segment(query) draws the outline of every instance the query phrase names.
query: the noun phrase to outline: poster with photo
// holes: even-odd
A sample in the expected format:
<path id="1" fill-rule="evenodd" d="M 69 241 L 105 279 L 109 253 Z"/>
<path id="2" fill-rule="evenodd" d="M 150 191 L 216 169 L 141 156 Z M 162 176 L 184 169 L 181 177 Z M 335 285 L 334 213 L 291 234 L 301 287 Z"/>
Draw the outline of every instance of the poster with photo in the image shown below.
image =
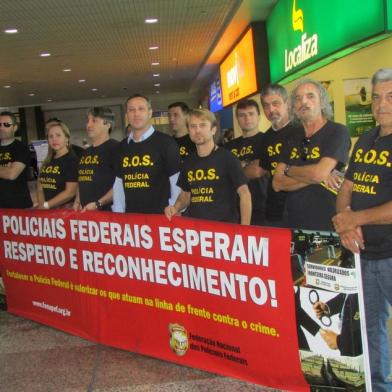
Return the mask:
<path id="1" fill-rule="evenodd" d="M 299 352 L 303 374 L 308 383 L 314 388 L 322 388 L 346 391 L 364 391 L 369 390 L 369 373 L 366 353 L 366 341 L 364 345 L 362 329 L 364 325 L 361 315 L 360 305 L 361 297 L 360 273 L 357 268 L 353 254 L 341 247 L 339 238 L 336 233 L 299 230 L 294 230 L 291 247 L 291 259 L 295 298 Z"/>
<path id="2" fill-rule="evenodd" d="M 344 80 L 344 91 L 346 115 L 346 124 L 352 137 L 358 137 L 369 129 L 375 126 L 375 121 L 372 115 L 371 106 L 371 83 L 369 78 L 358 78 L 356 79 L 348 79 Z"/>

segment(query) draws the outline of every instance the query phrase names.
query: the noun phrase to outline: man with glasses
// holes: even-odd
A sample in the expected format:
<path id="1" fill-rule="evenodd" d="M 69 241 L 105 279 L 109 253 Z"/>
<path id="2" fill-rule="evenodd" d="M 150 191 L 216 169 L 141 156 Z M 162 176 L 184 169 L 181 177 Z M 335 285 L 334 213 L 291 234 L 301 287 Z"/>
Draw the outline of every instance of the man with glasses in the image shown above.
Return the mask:
<path id="1" fill-rule="evenodd" d="M 225 149 L 217 146 L 214 140 L 217 124 L 214 114 L 206 109 L 194 109 L 189 113 L 188 124 L 191 140 L 196 144 L 196 153 L 191 154 L 182 166 L 178 182 L 181 192 L 176 201 L 165 208 L 165 214 L 169 220 L 185 208 L 189 207 L 188 217 L 244 224 L 249 224 L 251 216 L 251 196 L 247 184 L 247 180 L 242 170 L 239 160 Z M 237 194 L 240 202 L 240 216 L 238 216 L 237 203 Z"/>
<path id="2" fill-rule="evenodd" d="M 372 390 L 382 392 L 391 391 L 389 340 L 387 324 L 392 297 L 392 141 L 392 68 L 379 69 L 372 78 L 372 109 L 373 115 L 379 125 L 360 136 L 354 148 L 346 175 L 337 198 L 337 214 L 333 219 L 335 229 L 339 233 L 343 246 L 355 253 L 360 253 L 365 309 L 367 335 L 372 383 Z"/>
<path id="3" fill-rule="evenodd" d="M 27 146 L 15 138 L 15 133 L 18 127 L 15 116 L 10 112 L 1 112 L 0 115 L 0 202 L 0 208 L 29 208 L 33 205 L 28 186 L 28 169 L 31 159 L 31 155 Z"/>
<path id="4" fill-rule="evenodd" d="M 302 130 L 287 140 L 283 147 L 282 161 L 278 163 L 273 181 L 273 187 L 275 191 L 284 191 L 288 192 L 286 204 L 288 224 L 290 228 L 321 230 L 333 230 L 331 219 L 335 214 L 336 194 L 340 184 L 339 171 L 344 168 L 347 160 L 350 146 L 350 138 L 347 127 L 329 120 L 332 111 L 326 90 L 319 82 L 311 80 L 304 80 L 297 85 L 291 95 L 291 112 L 294 116 L 294 121 L 302 125 Z"/>

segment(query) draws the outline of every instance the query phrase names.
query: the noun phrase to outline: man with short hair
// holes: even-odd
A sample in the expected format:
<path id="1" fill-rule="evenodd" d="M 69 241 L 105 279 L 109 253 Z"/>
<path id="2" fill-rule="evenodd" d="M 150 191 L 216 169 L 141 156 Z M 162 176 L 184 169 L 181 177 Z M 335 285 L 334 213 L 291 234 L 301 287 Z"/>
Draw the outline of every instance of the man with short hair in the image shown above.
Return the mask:
<path id="1" fill-rule="evenodd" d="M 170 136 L 155 130 L 151 125 L 152 109 L 150 100 L 143 95 L 135 94 L 126 100 L 126 113 L 130 128 L 130 134 L 122 141 L 118 154 L 118 169 L 113 190 L 113 212 L 121 212 L 155 214 L 161 213 L 170 200 L 174 203 L 180 190 L 176 187 L 180 166 L 180 156 L 177 144 Z"/>
<path id="2" fill-rule="evenodd" d="M 346 175 L 337 198 L 337 214 L 333 219 L 335 229 L 339 233 L 343 246 L 355 253 L 360 253 L 365 309 L 366 324 L 373 391 L 392 391 L 392 383 L 389 377 L 390 373 L 389 339 L 387 327 L 387 321 L 389 317 L 389 307 L 392 303 L 392 142 L 392 68 L 385 68 L 377 71 L 372 77 L 372 109 L 373 115 L 379 125 L 360 136 L 354 148 Z"/>
<path id="3" fill-rule="evenodd" d="M 266 173 L 261 167 L 259 158 L 264 144 L 264 135 L 259 131 L 260 111 L 259 104 L 255 101 L 250 99 L 246 99 L 238 102 L 235 113 L 237 120 L 242 132 L 242 136 L 236 138 L 226 143 L 224 147 L 231 151 L 241 162 L 245 176 L 248 178 L 248 184 L 252 199 L 252 212 L 251 225 L 263 225 L 265 222 L 265 207 L 267 187 L 267 178 L 263 178 Z"/>
<path id="4" fill-rule="evenodd" d="M 10 112 L 5 111 L 0 113 L 0 204 L 0 208 L 29 208 L 33 205 L 28 186 L 28 169 L 31 159 L 31 155 L 27 146 L 14 137 L 18 127 L 15 116 Z"/>
<path id="5" fill-rule="evenodd" d="M 330 231 L 334 229 L 331 220 L 335 213 L 336 195 L 340 183 L 339 176 L 335 176 L 332 172 L 341 170 L 347 162 L 350 145 L 350 138 L 347 128 L 341 124 L 336 123 L 329 120 L 332 111 L 326 90 L 320 83 L 312 80 L 302 80 L 294 89 L 291 96 L 291 109 L 296 121 L 300 123 L 302 129 L 285 142 L 281 160 L 278 164 L 273 179 L 273 187 L 275 191 L 288 191 L 286 202 L 288 226 L 292 228 Z"/>
<path id="6" fill-rule="evenodd" d="M 88 111 L 86 128 L 88 137 L 90 138 L 91 146 L 84 150 L 79 163 L 78 172 L 78 189 L 74 204 L 74 210 L 90 211 L 99 210 L 110 211 L 112 202 L 113 194 L 112 189 L 115 177 L 116 162 L 119 146 L 119 142 L 110 138 L 110 134 L 114 125 L 114 114 L 109 107 L 94 107 Z"/>
<path id="7" fill-rule="evenodd" d="M 278 163 L 281 159 L 282 147 L 286 140 L 295 130 L 289 119 L 289 108 L 288 95 L 286 89 L 280 85 L 276 84 L 272 84 L 262 88 L 260 96 L 263 110 L 266 117 L 271 123 L 271 127 L 265 132 L 261 154 L 261 165 L 269 174 L 266 207 L 266 224 L 270 226 L 285 227 L 285 203 L 287 193 L 283 191 L 279 192 L 275 192 L 272 186 L 272 179 Z"/>
<path id="8" fill-rule="evenodd" d="M 165 214 L 169 220 L 185 208 L 189 207 L 188 212 L 189 217 L 244 224 L 249 224 L 251 215 L 251 197 L 247 184 L 247 180 L 241 168 L 240 162 L 227 150 L 216 145 L 214 139 L 217 123 L 215 115 L 206 109 L 194 109 L 189 113 L 188 124 L 191 140 L 196 144 L 196 151 L 183 163 L 177 185 L 181 188 L 181 193 L 175 202 L 165 208 Z M 238 216 L 237 203 L 237 194 L 240 201 L 240 217 Z"/>
<path id="9" fill-rule="evenodd" d="M 182 162 L 192 152 L 196 150 L 195 144 L 191 140 L 189 136 L 187 125 L 187 116 L 190 110 L 187 104 L 183 102 L 174 102 L 168 106 L 168 110 L 169 122 L 171 129 L 173 132 L 173 136 L 178 145 L 181 158 Z"/>

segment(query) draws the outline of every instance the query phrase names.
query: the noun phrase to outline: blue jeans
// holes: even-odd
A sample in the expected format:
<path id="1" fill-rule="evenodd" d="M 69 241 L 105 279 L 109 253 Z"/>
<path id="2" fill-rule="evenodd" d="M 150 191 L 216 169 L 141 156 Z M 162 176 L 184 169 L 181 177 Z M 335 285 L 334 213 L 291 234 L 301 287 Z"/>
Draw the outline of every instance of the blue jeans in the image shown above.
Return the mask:
<path id="1" fill-rule="evenodd" d="M 389 304 L 392 304 L 392 258 L 376 260 L 369 260 L 361 259 L 362 277 L 364 289 L 364 294 L 365 314 L 370 364 L 371 369 L 372 387 L 372 392 L 392 392 L 392 383 L 388 379 L 390 368 L 389 338 L 387 327 L 387 321 L 389 317 Z"/>

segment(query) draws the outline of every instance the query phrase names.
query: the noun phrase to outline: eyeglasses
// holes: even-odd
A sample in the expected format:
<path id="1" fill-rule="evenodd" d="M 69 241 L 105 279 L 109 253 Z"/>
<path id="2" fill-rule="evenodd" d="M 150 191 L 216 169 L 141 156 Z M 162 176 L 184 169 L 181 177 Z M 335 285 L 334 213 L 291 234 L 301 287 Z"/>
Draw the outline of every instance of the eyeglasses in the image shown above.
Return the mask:
<path id="1" fill-rule="evenodd" d="M 300 158 L 302 161 L 306 161 L 307 159 L 308 151 L 308 147 L 310 143 L 310 139 L 305 137 L 302 141 L 300 154 Z"/>
<path id="2" fill-rule="evenodd" d="M 4 126 L 5 128 L 9 128 L 14 125 L 11 123 L 5 122 L 1 123 L 0 121 L 0 126 Z"/>

